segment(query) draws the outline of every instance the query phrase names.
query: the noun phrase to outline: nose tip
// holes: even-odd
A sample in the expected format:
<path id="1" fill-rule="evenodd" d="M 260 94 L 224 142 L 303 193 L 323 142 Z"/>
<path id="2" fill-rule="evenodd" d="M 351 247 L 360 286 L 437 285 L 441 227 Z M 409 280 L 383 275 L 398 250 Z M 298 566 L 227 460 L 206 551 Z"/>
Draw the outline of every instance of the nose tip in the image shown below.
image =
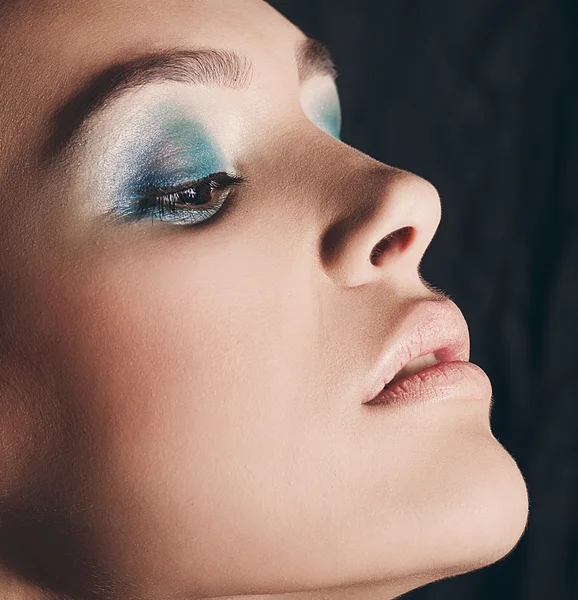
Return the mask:
<path id="1" fill-rule="evenodd" d="M 384 165 L 370 174 L 365 174 L 362 185 L 358 187 L 355 196 L 359 203 L 357 209 L 352 210 L 350 205 L 347 215 L 336 222 L 328 229 L 323 241 L 323 251 L 330 274 L 342 285 L 354 287 L 385 276 L 395 269 L 401 269 L 407 274 L 417 274 L 420 262 L 436 231 L 441 218 L 441 201 L 436 188 L 428 181 L 414 174 Z"/>

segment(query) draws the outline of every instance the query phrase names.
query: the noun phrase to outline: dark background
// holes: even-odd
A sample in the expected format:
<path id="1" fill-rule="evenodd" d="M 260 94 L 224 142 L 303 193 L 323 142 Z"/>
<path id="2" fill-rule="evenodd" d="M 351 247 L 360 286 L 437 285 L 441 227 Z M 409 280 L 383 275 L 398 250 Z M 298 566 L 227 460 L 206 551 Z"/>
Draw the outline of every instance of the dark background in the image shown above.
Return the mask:
<path id="1" fill-rule="evenodd" d="M 490 567 L 429 585 L 404 596 L 404 600 L 473 600 L 484 599 L 539 600 L 578 600 L 578 391 L 577 381 L 578 307 L 578 0 L 280 0 L 270 2 L 309 35 L 322 40 L 330 49 L 337 63 L 343 114 L 342 140 L 379 160 L 412 171 L 430 180 L 440 191 L 443 210 L 442 223 L 421 265 L 424 278 L 447 292 L 462 310 L 470 327 L 472 360 L 484 368 L 492 380 L 495 404 L 491 418 L 493 433 L 514 457 L 527 481 L 530 499 L 530 516 L 527 531 L 513 552 Z"/>

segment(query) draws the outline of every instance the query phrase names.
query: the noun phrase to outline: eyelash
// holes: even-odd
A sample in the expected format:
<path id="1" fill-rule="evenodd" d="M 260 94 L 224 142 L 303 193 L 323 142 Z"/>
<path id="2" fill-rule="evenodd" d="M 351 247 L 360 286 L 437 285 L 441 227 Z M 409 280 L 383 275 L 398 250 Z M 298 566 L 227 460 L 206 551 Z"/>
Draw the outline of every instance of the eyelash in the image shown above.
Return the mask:
<path id="1" fill-rule="evenodd" d="M 194 225 L 203 223 L 214 218 L 218 213 L 220 217 L 232 207 L 235 194 L 232 193 L 236 187 L 246 182 L 245 178 L 224 172 L 217 172 L 198 180 L 174 187 L 165 187 L 149 188 L 142 190 L 144 194 L 135 202 L 131 217 L 139 219 L 149 216 L 161 220 Z M 212 199 L 213 192 L 221 191 L 218 200 L 197 205 L 187 204 L 187 200 L 194 200 L 204 193 L 208 193 Z M 195 218 L 200 214 L 209 214 L 204 218 Z"/>

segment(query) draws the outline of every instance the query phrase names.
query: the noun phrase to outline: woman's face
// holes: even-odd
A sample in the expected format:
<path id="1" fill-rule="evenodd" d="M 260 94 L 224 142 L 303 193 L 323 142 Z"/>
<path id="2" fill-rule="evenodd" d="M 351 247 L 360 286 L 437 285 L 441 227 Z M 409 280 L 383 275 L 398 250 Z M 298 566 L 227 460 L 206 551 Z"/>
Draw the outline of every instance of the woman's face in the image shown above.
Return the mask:
<path id="1" fill-rule="evenodd" d="M 14 571 L 59 592 L 117 592 L 123 598 L 164 599 L 301 592 L 308 597 L 346 594 L 331 587 L 358 585 L 357 592 L 387 599 L 431 581 L 488 565 L 511 551 L 524 530 L 527 513 L 526 486 L 515 463 L 490 430 L 491 387 L 478 384 L 439 402 L 407 407 L 370 407 L 362 403 L 374 395 L 379 367 L 431 306 L 441 306 L 440 296 L 422 281 L 417 267 L 440 221 L 440 200 L 431 183 L 383 164 L 341 142 L 339 100 L 326 55 L 298 29 L 261 0 L 74 0 L 67 2 L 23 1 L 3 4 L 0 61 L 0 195 L 3 211 L 0 229 L 2 308 L 2 440 L 0 444 L 4 526 L 0 557 L 7 582 Z M 375 260 L 374 247 L 392 232 L 400 232 Z"/>

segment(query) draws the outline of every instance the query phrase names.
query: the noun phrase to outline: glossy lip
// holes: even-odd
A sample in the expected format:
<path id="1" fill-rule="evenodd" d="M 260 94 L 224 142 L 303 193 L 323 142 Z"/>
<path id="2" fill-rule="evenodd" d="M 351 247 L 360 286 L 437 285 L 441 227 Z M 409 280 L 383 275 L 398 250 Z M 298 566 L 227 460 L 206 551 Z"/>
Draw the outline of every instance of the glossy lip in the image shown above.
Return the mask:
<path id="1" fill-rule="evenodd" d="M 471 393 L 487 393 L 490 382 L 483 370 L 469 362 L 470 339 L 467 324 L 460 310 L 451 300 L 445 298 L 441 300 L 422 300 L 413 307 L 402 324 L 400 332 L 393 343 L 389 342 L 373 371 L 372 382 L 362 404 L 375 403 L 382 403 L 388 399 L 392 402 L 401 395 L 417 399 L 417 395 L 423 394 L 429 398 L 437 397 L 442 393 L 455 393 L 457 387 L 469 387 Z M 398 372 L 410 362 L 431 353 L 439 363 L 401 379 L 384 391 L 384 386 L 393 379 Z"/>

